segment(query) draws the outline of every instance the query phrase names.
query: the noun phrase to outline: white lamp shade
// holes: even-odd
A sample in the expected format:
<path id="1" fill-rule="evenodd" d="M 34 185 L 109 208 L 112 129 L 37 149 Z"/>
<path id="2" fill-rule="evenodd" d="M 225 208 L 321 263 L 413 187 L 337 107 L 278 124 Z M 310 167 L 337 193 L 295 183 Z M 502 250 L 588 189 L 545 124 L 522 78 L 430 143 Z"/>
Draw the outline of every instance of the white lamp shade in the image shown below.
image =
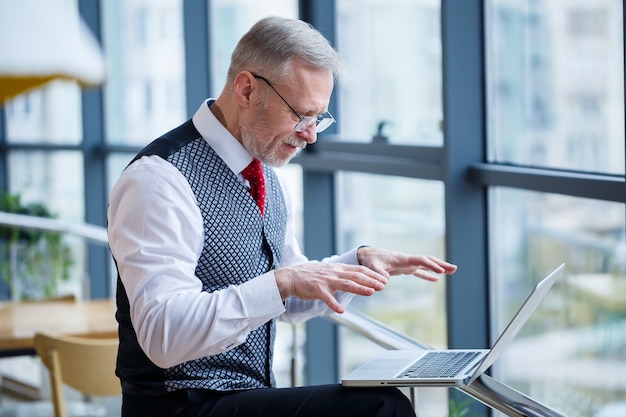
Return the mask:
<path id="1" fill-rule="evenodd" d="M 80 17 L 76 7 L 67 1 L 51 0 L 0 0 L 0 103 L 57 78 L 76 80 L 82 85 L 93 86 L 101 84 L 105 79 L 105 63 L 103 54 L 99 44 Z"/>

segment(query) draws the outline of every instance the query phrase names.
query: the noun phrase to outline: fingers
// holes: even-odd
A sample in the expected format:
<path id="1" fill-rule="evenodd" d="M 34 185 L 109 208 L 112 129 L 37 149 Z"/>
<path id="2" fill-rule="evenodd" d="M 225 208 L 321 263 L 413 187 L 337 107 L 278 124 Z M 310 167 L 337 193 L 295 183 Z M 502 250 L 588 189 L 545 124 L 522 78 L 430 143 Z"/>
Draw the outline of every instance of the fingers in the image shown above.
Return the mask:
<path id="1" fill-rule="evenodd" d="M 451 274 L 455 272 L 457 268 L 456 265 L 444 261 L 432 256 L 414 256 L 406 255 L 406 258 L 399 257 L 390 263 L 390 272 L 392 275 L 403 274 L 411 274 L 423 278 L 435 276 L 429 273 L 431 272 L 437 274 Z"/>
<path id="2" fill-rule="evenodd" d="M 362 264 L 364 265 L 368 267 L 368 268 L 385 277 L 388 279 L 390 276 L 390 274 L 386 268 L 383 262 L 373 261 L 366 264 Z"/>
<path id="3" fill-rule="evenodd" d="M 310 263 L 282 268 L 275 271 L 275 278 L 283 300 L 292 296 L 307 300 L 321 299 L 334 311 L 343 313 L 343 308 L 335 299 L 333 295 L 338 291 L 342 291 L 370 297 L 374 292 L 382 290 L 387 282 L 388 278 L 368 268 L 360 266 L 341 264 Z"/>
<path id="4" fill-rule="evenodd" d="M 338 264 L 330 264 L 320 271 L 319 281 L 316 289 L 322 292 L 326 292 L 332 295 L 338 291 L 348 292 L 364 296 L 371 296 L 377 291 L 381 291 L 389 280 L 384 276 L 368 268 L 361 266 Z"/>
<path id="5" fill-rule="evenodd" d="M 382 290 L 388 281 L 388 277 L 372 269 L 363 266 L 341 265 L 340 269 L 337 272 L 337 281 L 333 283 L 333 287 L 339 290 L 356 293 L 362 295 L 371 295 L 373 292 L 366 294 L 360 294 L 360 289 L 365 289 L 378 291 Z"/>
<path id="6" fill-rule="evenodd" d="M 457 266 L 448 262 L 442 260 L 433 256 L 427 256 L 423 257 L 427 265 L 423 266 L 434 272 L 442 274 L 451 274 L 455 272 L 457 268 Z"/>
<path id="7" fill-rule="evenodd" d="M 451 274 L 456 271 L 457 266 L 433 256 L 417 256 L 370 247 L 362 247 L 357 254 L 361 265 L 333 264 L 315 262 L 281 268 L 275 271 L 276 280 L 281 296 L 285 300 L 292 296 L 307 300 L 323 300 L 329 308 L 338 313 L 343 313 L 346 309 L 335 299 L 334 294 L 338 291 L 346 292 L 364 296 L 370 296 L 383 289 L 392 275 L 408 274 L 432 282 L 439 281 L 439 274 Z"/>
<path id="8" fill-rule="evenodd" d="M 387 277 L 381 275 L 367 268 L 359 266 L 342 265 L 336 278 L 329 278 L 327 290 L 323 285 L 319 289 L 321 294 L 320 298 L 326 303 L 329 308 L 337 313 L 341 314 L 345 312 L 345 308 L 336 300 L 333 294 L 339 291 L 341 291 L 363 296 L 371 296 L 377 291 L 381 291 L 388 281 Z"/>
<path id="9" fill-rule="evenodd" d="M 450 263 L 433 256 L 419 256 L 372 247 L 363 247 L 358 250 L 357 255 L 360 263 L 386 276 L 401 275 L 412 275 L 431 282 L 439 281 L 439 274 L 453 274 L 457 269 L 456 265 Z"/>
<path id="10" fill-rule="evenodd" d="M 350 279 L 341 278 L 328 283 L 329 292 L 334 293 L 338 291 L 353 293 L 358 295 L 369 296 L 373 295 L 376 291 L 380 291 L 384 288 L 384 284 L 377 281 L 373 282 L 366 282 L 366 283 L 354 281 Z"/>
<path id="11" fill-rule="evenodd" d="M 337 301 L 335 297 L 329 294 L 328 296 L 322 299 L 328 307 L 336 313 L 341 314 L 345 313 L 345 307 Z"/>
<path id="12" fill-rule="evenodd" d="M 416 260 L 417 267 L 414 267 L 413 271 L 399 272 L 402 273 L 408 273 L 422 279 L 429 281 L 434 282 L 439 280 L 439 276 L 433 274 L 452 274 L 457 270 L 457 266 L 432 256 L 423 256 Z"/>

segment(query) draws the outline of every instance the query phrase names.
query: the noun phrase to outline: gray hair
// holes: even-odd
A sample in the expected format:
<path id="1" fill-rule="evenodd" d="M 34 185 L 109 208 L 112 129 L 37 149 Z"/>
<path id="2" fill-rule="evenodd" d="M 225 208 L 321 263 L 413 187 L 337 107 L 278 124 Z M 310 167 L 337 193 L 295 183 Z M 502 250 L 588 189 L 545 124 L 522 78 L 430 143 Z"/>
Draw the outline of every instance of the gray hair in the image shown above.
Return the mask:
<path id="1" fill-rule="evenodd" d="M 267 17 L 257 22 L 240 40 L 232 53 L 230 66 L 227 78 L 227 89 L 231 88 L 235 76 L 240 72 L 246 70 L 268 77 L 284 78 L 289 74 L 295 59 L 314 69 L 327 70 L 331 71 L 336 81 L 344 70 L 342 60 L 337 52 L 323 35 L 309 24 L 300 20 L 277 17 Z"/>

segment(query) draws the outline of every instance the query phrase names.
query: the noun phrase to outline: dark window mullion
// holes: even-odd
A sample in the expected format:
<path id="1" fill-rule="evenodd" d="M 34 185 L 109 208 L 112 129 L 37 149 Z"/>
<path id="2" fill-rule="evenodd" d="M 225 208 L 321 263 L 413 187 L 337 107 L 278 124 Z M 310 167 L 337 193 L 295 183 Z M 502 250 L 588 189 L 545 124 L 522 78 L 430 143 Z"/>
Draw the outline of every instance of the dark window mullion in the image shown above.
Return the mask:
<path id="1" fill-rule="evenodd" d="M 447 296 L 446 305 L 447 310 L 448 344 L 451 348 L 489 347 L 490 316 L 488 262 L 488 220 L 486 188 L 469 182 L 468 169 L 473 164 L 483 162 L 485 158 L 486 134 L 484 43 L 483 0 L 441 0 L 441 10 L 444 120 L 446 235 L 446 258 L 460 267 L 457 273 L 446 281 Z M 488 411 L 484 405 L 474 404 L 469 414 L 487 415 Z M 464 401 L 459 392 L 451 389 L 450 394 L 456 402 Z"/>
<path id="2" fill-rule="evenodd" d="M 470 170 L 470 178 L 477 184 L 485 186 L 504 186 L 534 191 L 560 194 L 578 197 L 618 202 L 626 202 L 626 183 L 623 176 L 594 174 L 589 173 L 505 165 L 491 163 L 487 164 L 473 164 Z"/>
<path id="3" fill-rule="evenodd" d="M 89 88 L 82 91 L 82 116 L 83 134 L 82 151 L 83 155 L 85 222 L 92 225 L 106 226 L 106 210 L 108 198 L 107 192 L 105 156 L 99 151 L 103 145 L 105 136 L 104 117 L 104 96 L 102 88 Z M 103 298 L 112 297 L 112 286 L 110 282 L 110 255 L 106 246 L 87 242 L 88 247 L 87 258 L 87 274 L 89 281 L 89 298 Z M 102 44 L 101 26 L 102 28 L 100 1 L 88 0 L 80 0 L 78 5 L 81 16 L 98 41 Z"/>

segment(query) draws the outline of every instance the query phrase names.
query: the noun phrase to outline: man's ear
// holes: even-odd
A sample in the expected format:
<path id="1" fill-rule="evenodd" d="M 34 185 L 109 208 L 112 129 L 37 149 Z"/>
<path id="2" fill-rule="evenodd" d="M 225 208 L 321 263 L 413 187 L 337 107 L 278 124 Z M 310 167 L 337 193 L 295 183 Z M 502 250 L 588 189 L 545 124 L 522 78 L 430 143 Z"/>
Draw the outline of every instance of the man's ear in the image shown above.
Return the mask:
<path id="1" fill-rule="evenodd" d="M 256 92 L 256 85 L 254 77 L 249 71 L 243 71 L 238 73 L 235 77 L 233 84 L 233 88 L 235 97 L 238 103 L 242 107 L 247 108 L 250 104 L 252 100 L 253 96 Z"/>

